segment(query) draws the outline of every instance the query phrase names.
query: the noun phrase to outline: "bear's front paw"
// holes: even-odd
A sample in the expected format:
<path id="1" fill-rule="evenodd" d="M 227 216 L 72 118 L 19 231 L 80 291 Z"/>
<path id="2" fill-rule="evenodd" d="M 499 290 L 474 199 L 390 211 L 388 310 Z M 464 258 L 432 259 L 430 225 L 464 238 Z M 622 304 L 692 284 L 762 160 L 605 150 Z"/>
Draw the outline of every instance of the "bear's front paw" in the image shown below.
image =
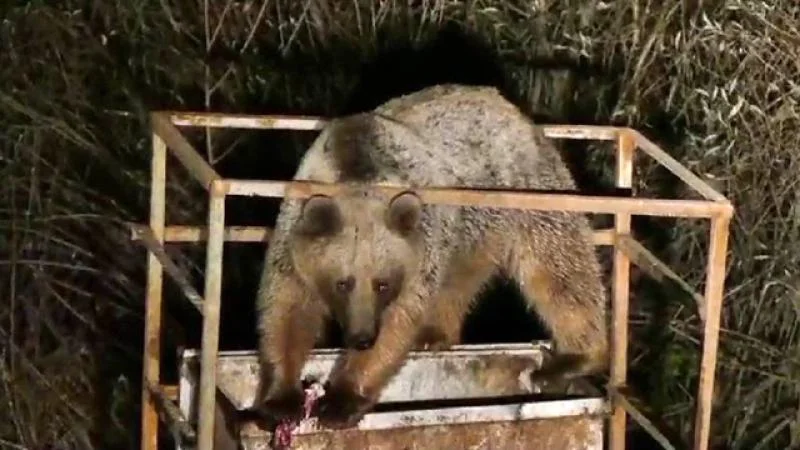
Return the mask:
<path id="1" fill-rule="evenodd" d="M 417 348 L 423 350 L 438 352 L 448 350 L 452 347 L 453 343 L 442 331 L 436 328 L 428 326 L 424 326 L 420 331 L 417 337 Z"/>
<path id="2" fill-rule="evenodd" d="M 267 396 L 258 408 L 262 415 L 266 416 L 278 421 L 286 419 L 296 421 L 304 418 L 304 407 L 303 407 L 305 396 L 303 392 L 297 387 L 291 387 L 279 391 L 272 395 Z"/>
<path id="3" fill-rule="evenodd" d="M 351 388 L 339 386 L 333 386 L 326 389 L 325 395 L 320 399 L 318 412 L 319 422 L 323 427 L 335 429 L 354 427 L 361 420 L 368 410 L 372 407 L 373 403 L 369 398 L 359 395 Z"/>
<path id="4" fill-rule="evenodd" d="M 540 387 L 542 393 L 557 393 L 562 394 L 568 391 L 573 380 L 583 375 L 582 369 L 585 364 L 585 356 L 578 354 L 552 354 L 546 353 L 541 367 L 533 372 L 530 377 L 531 383 Z"/>

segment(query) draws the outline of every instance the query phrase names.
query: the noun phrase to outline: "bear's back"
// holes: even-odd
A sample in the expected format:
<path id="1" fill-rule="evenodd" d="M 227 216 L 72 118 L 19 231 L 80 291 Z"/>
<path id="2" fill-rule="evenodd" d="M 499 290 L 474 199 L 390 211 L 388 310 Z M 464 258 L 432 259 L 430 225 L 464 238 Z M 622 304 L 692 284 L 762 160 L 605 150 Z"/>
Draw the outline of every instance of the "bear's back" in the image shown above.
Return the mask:
<path id="1" fill-rule="evenodd" d="M 494 88 L 456 85 L 438 85 L 390 100 L 372 111 L 334 120 L 323 132 L 305 156 L 295 179 L 323 181 L 397 182 L 425 186 L 563 189 L 574 187 L 555 149 L 520 111 Z"/>

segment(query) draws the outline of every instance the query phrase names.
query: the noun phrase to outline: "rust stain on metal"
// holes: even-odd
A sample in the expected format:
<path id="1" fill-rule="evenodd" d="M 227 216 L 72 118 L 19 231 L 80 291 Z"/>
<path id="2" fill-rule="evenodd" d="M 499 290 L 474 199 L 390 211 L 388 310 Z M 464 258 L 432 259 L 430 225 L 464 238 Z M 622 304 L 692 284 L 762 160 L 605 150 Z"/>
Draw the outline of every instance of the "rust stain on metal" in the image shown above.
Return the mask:
<path id="1" fill-rule="evenodd" d="M 182 122 L 186 122 L 194 126 L 197 126 L 205 124 L 210 123 L 218 124 L 222 122 L 221 116 L 214 116 L 208 115 L 202 118 L 198 117 L 196 114 L 186 113 L 182 113 L 174 112 L 170 114 L 173 120 L 177 120 Z"/>
<path id="2" fill-rule="evenodd" d="M 205 126 L 220 127 L 230 120 L 229 115 L 219 114 L 202 114 L 173 112 L 169 114 L 174 121 L 191 126 Z M 253 124 L 267 129 L 272 128 L 276 121 L 274 117 L 252 116 L 247 119 Z"/>
<path id="3" fill-rule="evenodd" d="M 548 138 L 561 139 L 588 140 L 614 140 L 620 132 L 627 129 L 623 128 L 610 126 L 601 126 L 583 125 L 579 126 L 565 125 L 540 125 L 538 126 Z"/>

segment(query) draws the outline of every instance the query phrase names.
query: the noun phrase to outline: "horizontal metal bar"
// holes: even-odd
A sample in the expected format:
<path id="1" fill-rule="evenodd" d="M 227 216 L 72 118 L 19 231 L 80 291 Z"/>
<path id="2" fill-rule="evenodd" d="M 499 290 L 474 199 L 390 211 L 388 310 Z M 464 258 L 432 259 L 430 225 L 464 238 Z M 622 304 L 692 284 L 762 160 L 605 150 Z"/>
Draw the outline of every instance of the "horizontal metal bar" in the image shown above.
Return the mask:
<path id="1" fill-rule="evenodd" d="M 609 391 L 612 395 L 614 401 L 619 403 L 632 418 L 666 450 L 676 450 L 676 448 L 662 432 L 658 429 L 654 423 L 650 420 L 637 408 L 629 401 L 623 393 L 613 387 L 609 387 Z"/>
<path id="2" fill-rule="evenodd" d="M 165 112 L 176 126 L 210 127 L 217 128 L 262 129 L 309 130 L 321 130 L 328 120 L 320 117 L 310 116 L 268 115 L 231 114 L 219 113 L 184 112 Z"/>
<path id="3" fill-rule="evenodd" d="M 229 128 L 270 129 L 321 130 L 330 119 L 315 116 L 260 115 L 190 112 L 173 112 L 165 111 L 152 113 L 154 120 L 154 130 L 166 141 L 169 146 L 193 174 L 197 178 L 206 186 L 210 185 L 210 172 L 217 174 L 203 159 L 197 158 L 207 167 L 187 159 L 186 145 L 190 146 L 181 135 L 165 127 L 166 116 L 171 124 L 182 126 L 195 126 Z M 638 131 L 629 128 L 609 126 L 556 124 L 554 125 L 536 125 L 542 128 L 547 137 L 561 139 L 612 140 L 617 138 L 620 132 L 630 133 L 635 139 L 637 146 L 707 199 L 728 205 L 727 214 L 732 214 L 732 206 L 724 196 L 709 185 Z"/>
<path id="4" fill-rule="evenodd" d="M 682 200 L 592 196 L 572 194 L 541 193 L 501 190 L 438 188 L 433 187 L 421 188 L 391 185 L 373 185 L 374 190 L 388 196 L 395 195 L 404 190 L 413 189 L 425 203 L 438 204 L 552 211 L 565 211 L 608 214 L 625 213 L 635 215 L 666 217 L 688 217 L 709 218 L 724 213 L 730 205 L 704 200 Z M 347 185 L 336 183 L 325 183 L 305 181 L 275 181 L 232 179 L 225 179 L 218 184 L 229 195 L 244 196 L 305 198 L 315 194 L 334 195 L 346 189 Z"/>
<path id="5" fill-rule="evenodd" d="M 274 230 L 269 227 L 247 226 L 231 226 L 224 229 L 224 240 L 227 242 L 268 242 Z M 207 240 L 208 233 L 207 227 L 179 225 L 181 226 L 169 226 L 165 227 L 164 242 L 201 242 Z M 595 245 L 612 245 L 614 238 L 614 229 L 600 229 L 593 232 L 593 241 Z M 139 240 L 138 233 L 132 232 L 131 240 Z"/>
<path id="6" fill-rule="evenodd" d="M 136 224 L 132 224 L 131 228 L 134 239 L 139 241 L 156 257 L 170 277 L 177 283 L 186 298 L 202 314 L 202 307 L 203 299 L 191 284 L 188 276 L 181 268 L 177 266 L 167 254 L 163 247 L 156 239 L 149 226 Z"/>
<path id="7" fill-rule="evenodd" d="M 221 179 L 220 175 L 213 169 L 209 163 L 204 160 L 196 150 L 183 135 L 169 120 L 163 113 L 155 112 L 150 115 L 153 132 L 159 136 L 166 144 L 168 149 L 184 166 L 190 174 L 193 177 L 203 185 L 206 189 L 210 191 L 214 181 Z"/>
<path id="8" fill-rule="evenodd" d="M 689 295 L 693 298 L 696 303 L 701 320 L 705 322 L 704 312 L 705 298 L 691 287 L 687 282 L 656 256 L 635 239 L 628 235 L 617 236 L 617 241 L 621 249 L 630 259 L 636 265 L 657 281 L 662 281 L 664 277 L 673 281 Z"/>
<path id="9" fill-rule="evenodd" d="M 715 202 L 720 202 L 732 207 L 728 199 L 705 182 L 683 165 L 638 131 L 632 129 L 628 131 L 634 136 L 638 148 L 645 152 L 676 176 L 704 197 Z"/>
<path id="10" fill-rule="evenodd" d="M 552 347 L 548 341 L 535 341 L 531 342 L 506 343 L 484 344 L 460 344 L 451 346 L 448 350 L 441 352 L 426 350 L 412 350 L 408 355 L 408 359 L 453 357 L 458 356 L 526 355 L 543 350 L 547 351 Z M 220 361 L 224 359 L 230 361 L 238 359 L 243 360 L 257 360 L 258 350 L 222 350 L 217 354 Z M 346 351 L 340 348 L 314 348 L 308 358 L 315 359 L 320 358 L 327 359 L 331 358 L 335 359 L 345 355 Z M 181 359 L 187 360 L 199 357 L 201 350 L 193 348 L 185 348 L 181 353 Z"/>
<path id="11" fill-rule="evenodd" d="M 223 236 L 226 242 L 268 242 L 272 235 L 273 229 L 269 227 L 247 226 L 232 226 L 225 227 Z M 166 226 L 164 242 L 199 242 L 206 241 L 208 237 L 208 231 L 207 227 L 201 226 Z"/>
<path id="12" fill-rule="evenodd" d="M 412 426 L 453 425 L 472 423 L 503 422 L 526 420 L 535 420 L 594 415 L 601 416 L 607 414 L 609 409 L 606 400 L 602 398 L 526 402 L 507 404 L 440 408 L 408 411 L 374 412 L 366 414 L 354 428 L 363 431 L 370 431 L 403 428 Z M 294 434 L 309 434 L 321 431 L 318 427 L 316 418 L 312 417 L 300 423 Z"/>
<path id="13" fill-rule="evenodd" d="M 321 130 L 331 120 L 323 117 L 312 116 L 266 115 L 234 114 L 203 112 L 177 112 L 165 111 L 164 114 L 168 114 L 172 123 L 177 126 L 253 129 L 317 130 Z M 598 140 L 614 140 L 622 128 L 613 126 L 579 125 L 555 124 L 557 125 L 535 125 L 542 128 L 547 137 L 562 139 Z"/>
<path id="14" fill-rule="evenodd" d="M 601 398 L 586 399 L 528 402 L 505 405 L 488 405 L 452 408 L 445 408 L 417 412 L 414 425 L 419 426 L 441 424 L 445 423 L 451 424 L 501 421 L 511 421 L 608 414 L 607 402 Z M 375 414 L 371 417 L 365 417 L 364 423 L 358 428 L 365 429 L 385 429 L 395 427 L 407 413 L 401 412 L 386 412 Z"/>
<path id="15" fill-rule="evenodd" d="M 535 125 L 541 128 L 546 137 L 553 139 L 584 140 L 615 140 L 620 132 L 623 128 L 611 126 L 583 125 L 574 125 L 555 124 L 551 125 Z"/>

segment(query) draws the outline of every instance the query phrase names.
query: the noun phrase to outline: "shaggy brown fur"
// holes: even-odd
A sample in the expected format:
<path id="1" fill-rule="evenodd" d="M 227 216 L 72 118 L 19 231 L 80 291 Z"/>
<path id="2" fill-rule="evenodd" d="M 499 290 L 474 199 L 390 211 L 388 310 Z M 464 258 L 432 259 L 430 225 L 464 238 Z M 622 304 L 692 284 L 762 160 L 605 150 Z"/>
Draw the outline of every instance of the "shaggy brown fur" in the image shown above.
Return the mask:
<path id="1" fill-rule="evenodd" d="M 345 362 L 333 375 L 320 409 L 320 419 L 328 426 L 352 426 L 369 410 L 412 347 L 429 344 L 442 350 L 459 341 L 463 321 L 478 294 L 493 275 L 501 272 L 518 282 L 527 301 L 550 328 L 558 357 L 534 376 L 572 378 L 607 368 L 607 304 L 588 222 L 583 214 L 422 204 L 412 190 L 387 199 L 369 190 L 365 184 L 383 182 L 430 186 L 552 190 L 575 190 L 575 183 L 553 144 L 517 109 L 492 88 L 446 85 L 433 87 L 389 101 L 373 111 L 335 120 L 321 133 L 306 155 L 294 179 L 349 183 L 351 190 L 335 197 L 316 196 L 304 201 L 284 200 L 266 261 L 258 299 L 258 310 L 262 367 L 262 410 L 274 417 L 298 416 L 301 410 L 300 372 L 328 317 L 341 323 L 348 351 Z"/>

